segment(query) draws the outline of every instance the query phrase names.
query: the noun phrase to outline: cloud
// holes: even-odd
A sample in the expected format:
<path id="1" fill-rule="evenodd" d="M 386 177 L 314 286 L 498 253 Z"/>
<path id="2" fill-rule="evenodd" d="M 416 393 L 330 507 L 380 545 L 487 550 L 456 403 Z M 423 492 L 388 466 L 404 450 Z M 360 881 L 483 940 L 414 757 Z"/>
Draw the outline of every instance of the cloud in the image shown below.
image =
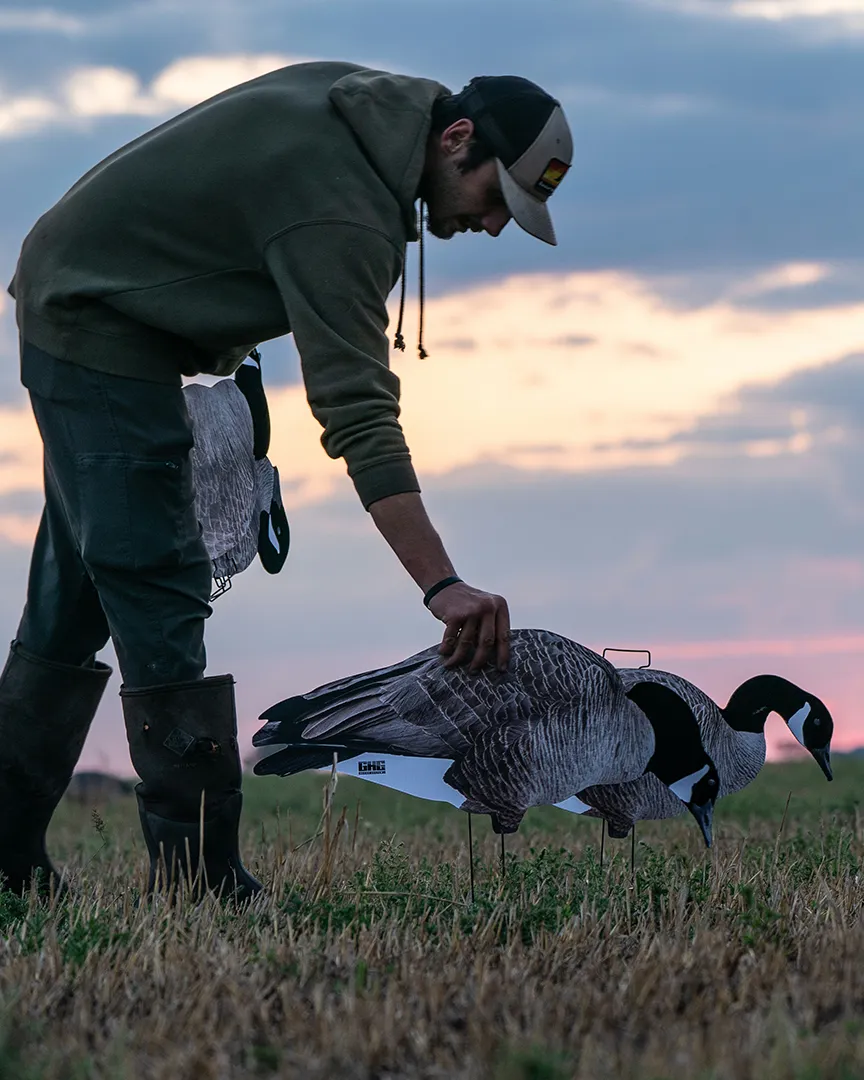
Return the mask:
<path id="1" fill-rule="evenodd" d="M 8 497 L 13 493 L 42 490 L 42 466 L 41 441 L 29 405 L 26 407 L 0 406 L 0 477 L 0 499 Z"/>
<path id="2" fill-rule="evenodd" d="M 43 502 L 41 493 L 31 488 L 26 488 L 18 490 L 9 490 L 0 495 L 0 514 L 9 513 L 34 514 L 41 511 Z M 0 465 L 9 464 L 13 459 L 12 455 L 7 453 L 0 460 Z"/>
<path id="3" fill-rule="evenodd" d="M 700 94 L 671 93 L 642 94 L 616 89 L 607 85 L 577 82 L 563 85 L 556 91 L 562 102 L 575 111 L 583 112 L 587 110 L 638 115 L 642 119 L 665 119 L 694 115 L 698 116 L 717 111 L 723 105 L 717 100 Z"/>
<path id="4" fill-rule="evenodd" d="M 762 670 L 774 670 L 817 692 L 837 714 L 841 741 L 854 745 L 864 734 L 856 725 L 864 634 L 864 556 L 861 551 L 862 499 L 850 486 L 864 469 L 860 402 L 864 388 L 864 357 L 850 356 L 830 364 L 806 368 L 739 392 L 738 424 L 759 407 L 817 410 L 816 431 L 837 427 L 844 435 L 839 445 L 815 440 L 806 452 L 752 458 L 733 452 L 711 460 L 690 446 L 669 464 L 571 470 L 516 468 L 493 462 L 424 473 L 425 502 L 465 580 L 505 593 L 516 625 L 549 627 L 596 648 L 611 645 L 652 648 L 655 665 L 682 672 L 723 700 L 739 681 Z M 231 592 L 217 602 L 207 629 L 211 671 L 232 671 L 237 675 L 242 734 L 248 739 L 258 713 L 275 699 L 353 671 L 394 661 L 432 643 L 440 631 L 342 477 L 321 499 L 291 503 L 292 551 L 283 574 L 273 579 L 255 566 L 239 578 Z M 19 422 L 14 443 L 19 449 L 17 482 L 4 483 L 0 514 L 7 535 L 39 504 L 19 470 L 37 468 L 36 436 Z M 19 615 L 26 575 L 27 548 L 20 543 L 7 547 L 0 565 L 0 618 L 11 627 Z M 115 703 L 107 702 L 88 754 L 100 743 L 124 759 Z M 519 442 L 517 451 L 554 459 L 561 446 Z M 700 421 L 703 430 L 731 423 L 729 409 Z M 10 413 L 0 416 L 0 433 L 16 420 Z"/>
<path id="5" fill-rule="evenodd" d="M 846 732 L 864 691 L 859 413 L 864 290 L 861 125 L 864 109 L 861 37 L 853 35 L 858 9 L 736 3 L 653 5 L 602 0 L 517 7 L 496 23 L 493 3 L 334 0 L 326 5 L 286 0 L 146 0 L 65 0 L 56 18 L 22 6 L 0 41 L 0 123 L 7 131 L 0 163 L 0 270 L 10 271 L 21 238 L 41 211 L 95 162 L 169 113 L 251 74 L 249 59 L 342 55 L 460 85 L 476 72 L 517 69 L 563 95 L 577 138 L 577 161 L 553 208 L 562 245 L 553 252 L 510 227 L 501 239 L 430 245 L 430 361 L 395 357 L 404 388 L 404 420 L 432 514 L 464 576 L 508 595 L 517 625 L 546 625 L 592 645 L 651 645 L 656 662 L 689 675 L 720 698 L 756 669 L 779 670 L 830 700 Z M 294 545 L 286 570 L 275 580 L 252 568 L 217 605 L 207 630 L 212 671 L 236 672 L 242 729 L 247 738 L 262 707 L 294 690 L 403 656 L 434 641 L 439 630 L 351 492 L 343 467 L 322 455 L 289 346 L 273 343 L 263 349 L 274 419 L 274 450 L 288 493 Z M 8 537 L 0 564 L 0 617 L 11 630 L 20 613 L 41 477 L 40 442 L 26 407 L 0 410 L 0 534 Z M 109 694 L 87 752 L 92 763 L 103 745 L 125 754 L 117 701 Z M 10 394 L 19 395 L 10 306 L 5 304 L 0 347 Z"/>
<path id="6" fill-rule="evenodd" d="M 135 72 L 111 66 L 85 66 L 71 71 L 54 95 L 25 95 L 0 97 L 0 138 L 33 134 L 55 125 L 75 125 L 84 120 L 121 116 L 161 116 L 192 106 L 237 84 L 303 59 L 281 54 L 186 57 L 173 62 L 145 86 Z"/>
<path id="7" fill-rule="evenodd" d="M 849 517 L 842 498 L 815 469 L 789 475 L 772 459 L 721 471 L 682 461 L 670 466 L 546 475 L 491 466 L 458 471 L 428 480 L 425 498 L 433 519 L 465 580 L 506 594 L 516 626 L 547 626 L 598 649 L 610 644 L 652 648 L 655 664 L 688 674 L 724 699 L 741 679 L 766 669 L 785 674 L 828 700 L 846 726 L 856 720 L 864 625 L 864 560 L 860 547 L 860 523 Z M 424 619 L 414 586 L 405 578 L 349 493 L 295 509 L 291 516 L 296 545 L 280 581 L 252 571 L 218 607 L 208 630 L 214 662 L 230 663 L 246 677 L 250 716 L 273 700 L 368 665 L 392 662 L 434 641 L 438 628 Z M 255 626 L 255 646 L 240 650 L 233 630 L 239 625 Z M 861 727 L 847 736 L 853 743 L 864 737 Z"/>
<path id="8" fill-rule="evenodd" d="M 771 23 L 818 23 L 824 30 L 864 32 L 864 2 L 860 0 L 636 0 L 637 3 L 646 3 L 651 6 L 664 7 L 686 14 L 718 18 L 765 21 Z"/>
<path id="9" fill-rule="evenodd" d="M 768 19 L 775 22 L 784 19 L 815 18 L 852 15 L 864 15 L 864 0 L 635 0 L 636 3 L 646 3 L 651 6 L 661 6 L 688 13 L 709 14 L 715 16 Z"/>
<path id="10" fill-rule="evenodd" d="M 95 162 L 151 126 L 154 118 L 154 80 L 184 57 L 269 55 L 343 57 L 428 76 L 458 87 L 477 71 L 514 70 L 513 41 L 519 41 L 518 70 L 562 95 L 576 135 L 577 159 L 553 209 L 562 243 L 554 252 L 509 227 L 500 239 L 430 245 L 430 291 L 439 293 L 498 274 L 626 267 L 657 275 L 698 270 L 702 288 L 711 269 L 717 277 L 715 297 L 744 272 L 775 263 L 860 263 L 864 240 L 861 186 L 864 43 L 860 37 L 826 38 L 815 25 L 790 33 L 797 22 L 727 16 L 711 19 L 652 4 L 593 0 L 514 9 L 489 28 L 490 0 L 472 6 L 467 32 L 456 42 L 447 29 L 452 17 L 465 17 L 454 0 L 418 0 L 409 7 L 394 0 L 336 0 L 326 5 L 278 0 L 232 2 L 67 0 L 61 6 L 87 25 L 79 37 L 32 33 L 0 36 L 4 127 L 7 133 L 0 166 L 0 270 L 5 273 L 32 219 Z M 811 285 L 762 295 L 759 304 L 830 306 L 864 293 L 860 278 L 835 274 Z M 71 112 L 63 81 L 69 72 L 112 70 L 116 94 L 78 86 L 75 99 L 100 115 L 78 116 Z M 138 90 L 117 82 L 117 71 L 139 80 Z"/>
<path id="11" fill-rule="evenodd" d="M 782 312 L 743 309 L 726 299 L 685 311 L 669 304 L 648 279 L 627 273 L 604 272 L 557 275 L 521 275 L 428 299 L 426 314 L 428 360 L 420 362 L 412 351 L 392 354 L 392 363 L 402 382 L 402 419 L 411 451 L 423 479 L 490 462 L 533 471 L 575 471 L 672 462 L 689 452 L 693 440 L 688 433 L 699 416 L 718 413 L 748 384 L 771 386 L 794 373 L 864 349 L 864 303 Z M 324 498 L 348 487 L 343 463 L 329 460 L 319 446 L 320 429 L 311 415 L 298 374 L 293 346 L 285 340 L 261 346 L 273 424 L 272 457 L 289 489 L 285 494 L 291 506 Z M 799 452 L 807 447 L 810 429 L 788 433 L 784 417 L 752 422 L 755 433 L 741 453 L 754 457 L 787 449 L 785 445 L 769 446 L 770 439 L 796 439 Z M 0 450 L 32 448 L 33 427 L 26 411 L 9 410 L 0 426 Z M 39 455 L 29 450 L 13 475 L 0 471 L 0 491 L 40 484 Z M 795 278 L 795 269 L 779 267 L 740 282 L 739 289 L 746 297 L 766 282 Z M 416 301 L 406 307 L 406 337 L 409 341 L 418 316 Z"/>
<path id="12" fill-rule="evenodd" d="M 551 344 L 568 348 L 581 348 L 596 344 L 596 339 L 590 335 L 582 334 L 566 334 L 561 337 L 552 341 Z"/>
<path id="13" fill-rule="evenodd" d="M 745 386 L 734 394 L 724 409 L 701 417 L 693 424 L 659 440 L 629 440 L 630 450 L 649 451 L 676 445 L 692 456 L 753 458 L 790 455 L 829 455 L 837 464 L 844 455 L 864 452 L 864 353 L 855 353 L 831 362 L 799 371 L 771 384 Z M 854 486 L 849 492 L 850 504 L 864 503 Z M 608 444 L 603 449 L 615 449 L 614 444 Z"/>
<path id="14" fill-rule="evenodd" d="M 736 0 L 729 5 L 734 15 L 747 18 L 759 18 L 771 20 L 857 16 L 864 17 L 864 3 L 860 0 Z"/>
<path id="15" fill-rule="evenodd" d="M 152 109 L 161 111 L 179 106 L 188 107 L 241 83 L 255 78 L 282 67 L 301 62 L 309 58 L 274 53 L 251 56 L 205 56 L 184 58 L 173 63 L 158 75 L 151 84 L 149 96 Z"/>
<path id="16" fill-rule="evenodd" d="M 804 651 L 811 656 L 846 654 L 864 655 L 864 634 L 846 634 L 814 638 L 794 637 L 771 639 L 752 639 L 668 642 L 662 643 L 663 654 L 683 659 L 744 658 L 757 654 L 763 657 L 797 657 Z"/>
<path id="17" fill-rule="evenodd" d="M 40 130 L 56 120 L 60 111 L 56 103 L 44 97 L 23 95 L 9 99 L 0 99 L 0 138 Z"/>
<path id="18" fill-rule="evenodd" d="M 440 342 L 441 347 L 448 350 L 461 351 L 469 351 L 477 348 L 477 342 L 474 338 L 468 337 L 444 339 Z"/>
<path id="19" fill-rule="evenodd" d="M 12 304 L 2 290 L 2 280 L 0 280 L 0 408 L 7 403 L 13 405 L 21 403 L 26 395 L 20 383 L 18 356 L 18 337 Z M 0 468 L 2 468 L 2 453 L 0 453 Z"/>
<path id="20" fill-rule="evenodd" d="M 81 18 L 49 8 L 27 10 L 0 8 L 0 33 L 44 33 L 77 36 L 84 32 L 86 22 Z"/>
<path id="21" fill-rule="evenodd" d="M 831 269 L 827 264 L 811 263 L 791 263 L 764 271 L 732 287 L 727 294 L 732 299 L 739 300 L 743 298 L 750 299 L 781 290 L 795 290 L 821 282 L 831 275 Z"/>
<path id="22" fill-rule="evenodd" d="M 668 301 L 683 309 L 694 308 L 725 300 L 740 308 L 767 311 L 803 310 L 854 302 L 864 296 L 864 261 L 841 260 L 833 262 L 793 262 L 764 267 L 748 273 L 739 268 L 719 268 L 696 274 L 660 274 L 652 276 L 652 285 Z"/>

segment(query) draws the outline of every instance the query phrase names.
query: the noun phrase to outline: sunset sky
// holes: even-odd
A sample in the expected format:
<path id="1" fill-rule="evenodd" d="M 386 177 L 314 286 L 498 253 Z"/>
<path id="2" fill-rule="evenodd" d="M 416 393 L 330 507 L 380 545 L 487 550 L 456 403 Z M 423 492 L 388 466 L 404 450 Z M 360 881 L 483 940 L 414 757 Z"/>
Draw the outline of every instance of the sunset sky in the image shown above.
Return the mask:
<path id="1" fill-rule="evenodd" d="M 554 250 L 509 227 L 499 239 L 469 236 L 428 245 L 427 361 L 416 356 L 417 299 L 408 303 L 407 353 L 392 357 L 403 386 L 403 422 L 430 512 L 463 578 L 508 597 L 515 626 L 545 626 L 593 647 L 650 648 L 655 665 L 687 675 L 723 703 L 741 680 L 767 670 L 786 675 L 827 701 L 835 715 L 837 747 L 864 745 L 864 190 L 864 0 L 560 0 L 544 5 L 454 0 L 72 0 L 41 8 L 36 0 L 0 5 L 0 280 L 10 280 L 21 241 L 38 216 L 90 165 L 155 123 L 239 81 L 300 59 L 340 59 L 436 78 L 457 90 L 474 74 L 521 73 L 560 97 L 574 132 L 575 166 L 550 204 L 560 241 Z M 362 509 L 340 463 L 325 457 L 303 393 L 296 354 L 288 338 L 262 347 L 274 432 L 270 456 L 280 471 L 294 539 L 288 564 L 276 579 L 252 567 L 216 605 L 208 627 L 209 671 L 235 673 L 244 749 L 266 705 L 323 681 L 399 659 L 435 641 L 440 629 Z M 0 305 L 0 620 L 12 638 L 20 614 L 31 542 L 41 506 L 41 448 L 18 377 L 13 301 L 2 295 Z M 118 702 L 110 691 L 91 734 L 81 764 L 130 771 Z M 790 739 L 775 716 L 768 735 L 776 751 Z M 417 252 L 411 248 L 408 281 L 416 288 Z"/>

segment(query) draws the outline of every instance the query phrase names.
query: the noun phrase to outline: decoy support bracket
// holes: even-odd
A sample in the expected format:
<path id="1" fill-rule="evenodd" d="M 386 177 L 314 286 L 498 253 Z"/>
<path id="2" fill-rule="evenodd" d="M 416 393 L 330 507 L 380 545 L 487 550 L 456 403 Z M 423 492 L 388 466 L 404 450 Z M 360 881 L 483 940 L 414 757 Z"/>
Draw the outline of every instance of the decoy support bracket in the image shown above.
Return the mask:
<path id="1" fill-rule="evenodd" d="M 637 649 L 627 648 L 605 647 L 602 652 L 603 659 L 607 658 L 607 653 L 615 653 L 642 654 L 647 656 L 647 663 L 639 665 L 639 668 L 650 668 L 652 665 L 652 659 L 650 649 Z"/>

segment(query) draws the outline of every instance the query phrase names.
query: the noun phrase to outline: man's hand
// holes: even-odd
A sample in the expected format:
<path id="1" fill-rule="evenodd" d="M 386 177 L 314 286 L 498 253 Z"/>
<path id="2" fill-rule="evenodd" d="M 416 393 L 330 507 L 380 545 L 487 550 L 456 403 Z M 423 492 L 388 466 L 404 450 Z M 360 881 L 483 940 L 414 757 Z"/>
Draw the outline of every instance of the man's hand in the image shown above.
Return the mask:
<path id="1" fill-rule="evenodd" d="M 475 589 L 460 581 L 441 590 L 429 603 L 431 613 L 447 625 L 440 651 L 446 657 L 445 666 L 451 668 L 470 662 L 470 671 L 477 672 L 488 662 L 495 662 L 500 671 L 506 670 L 509 660 L 509 613 L 506 601 L 502 597 Z M 423 593 L 440 581 L 455 575 L 453 565 L 427 515 L 418 492 L 405 492 L 383 498 L 369 505 L 369 511 L 377 527 Z"/>
<path id="2" fill-rule="evenodd" d="M 469 671 L 478 673 L 487 663 L 494 662 L 501 672 L 508 668 L 510 650 L 509 637 L 510 629 L 509 612 L 506 600 L 500 596 L 476 589 L 459 581 L 445 588 L 430 601 L 429 610 L 447 626 L 439 651 L 446 659 L 444 667 L 451 668 L 469 663 Z"/>

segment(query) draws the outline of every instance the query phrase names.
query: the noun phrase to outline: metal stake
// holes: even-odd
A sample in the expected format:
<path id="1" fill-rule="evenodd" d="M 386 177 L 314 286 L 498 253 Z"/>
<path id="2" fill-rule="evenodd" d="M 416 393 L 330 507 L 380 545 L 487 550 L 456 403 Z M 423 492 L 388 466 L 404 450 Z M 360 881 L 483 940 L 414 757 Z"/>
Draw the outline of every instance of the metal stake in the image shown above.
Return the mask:
<path id="1" fill-rule="evenodd" d="M 631 877 L 635 882 L 635 863 L 636 841 L 636 826 L 634 821 L 631 832 Z"/>
<path id="2" fill-rule="evenodd" d="M 502 831 L 501 836 L 501 868 L 502 880 L 505 875 L 505 845 L 504 834 Z"/>
<path id="3" fill-rule="evenodd" d="M 604 864 L 605 845 L 606 831 L 606 818 L 601 818 L 601 834 L 600 857 L 600 868 L 602 871 Z"/>
<path id="4" fill-rule="evenodd" d="M 474 866 L 473 863 L 473 844 L 472 821 L 472 814 L 468 811 L 468 827 L 469 849 L 469 875 L 471 900 L 472 906 L 475 902 Z"/>

